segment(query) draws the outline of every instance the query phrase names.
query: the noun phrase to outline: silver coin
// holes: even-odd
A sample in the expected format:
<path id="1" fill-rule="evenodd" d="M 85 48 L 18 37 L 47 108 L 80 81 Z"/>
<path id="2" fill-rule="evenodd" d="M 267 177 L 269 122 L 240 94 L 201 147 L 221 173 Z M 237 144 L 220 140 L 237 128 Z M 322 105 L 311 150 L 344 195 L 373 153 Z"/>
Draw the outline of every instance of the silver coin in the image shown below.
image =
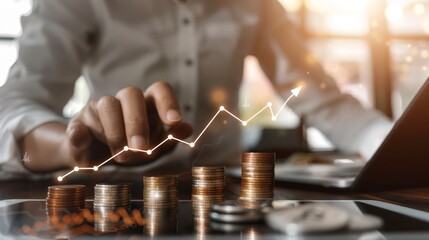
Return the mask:
<path id="1" fill-rule="evenodd" d="M 228 200 L 222 203 L 212 205 L 212 211 L 219 212 L 219 213 L 234 214 L 244 213 L 248 212 L 248 209 L 244 208 L 241 204 L 235 201 L 231 200 Z"/>
<path id="2" fill-rule="evenodd" d="M 240 232 L 253 226 L 255 226 L 255 225 L 252 224 L 244 224 L 226 223 L 216 222 L 212 221 L 211 223 L 210 221 L 210 227 L 214 230 L 215 230 L 227 233 L 235 233 Z M 256 225 L 257 226 L 259 226 L 260 225 Z"/>
<path id="3" fill-rule="evenodd" d="M 324 204 L 305 204 L 307 205 L 302 205 L 295 208 L 290 208 L 274 210 L 266 215 L 266 221 L 269 226 L 274 229 L 285 233 L 289 235 L 296 235 L 308 233 L 316 233 L 336 231 L 346 227 L 348 223 L 349 215 L 347 212 L 339 208 Z"/>
<path id="4" fill-rule="evenodd" d="M 351 231 L 368 231 L 377 229 L 383 226 L 383 220 L 377 216 L 365 214 L 364 215 L 358 214 L 351 214 L 349 217 L 348 226 L 348 230 Z"/>
<path id="5" fill-rule="evenodd" d="M 250 211 L 243 214 L 228 214 L 215 212 L 211 212 L 209 216 L 213 220 L 221 222 L 230 223 L 247 223 L 258 222 L 263 220 L 264 216 L 260 211 Z"/>

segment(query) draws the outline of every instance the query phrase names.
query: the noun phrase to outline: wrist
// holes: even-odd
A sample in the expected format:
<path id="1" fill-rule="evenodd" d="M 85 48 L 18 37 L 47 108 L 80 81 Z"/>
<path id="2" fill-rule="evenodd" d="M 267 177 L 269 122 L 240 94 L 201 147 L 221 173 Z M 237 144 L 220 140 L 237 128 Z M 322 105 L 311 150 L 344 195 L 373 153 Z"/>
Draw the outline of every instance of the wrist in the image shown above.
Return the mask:
<path id="1" fill-rule="evenodd" d="M 33 172 L 51 172 L 68 167 L 68 163 L 69 161 L 67 152 L 64 146 L 65 140 L 65 131 L 66 127 L 65 124 L 53 122 L 42 125 L 34 129 L 21 139 L 21 152 L 28 155 L 30 160 L 26 165 L 27 169 Z"/>

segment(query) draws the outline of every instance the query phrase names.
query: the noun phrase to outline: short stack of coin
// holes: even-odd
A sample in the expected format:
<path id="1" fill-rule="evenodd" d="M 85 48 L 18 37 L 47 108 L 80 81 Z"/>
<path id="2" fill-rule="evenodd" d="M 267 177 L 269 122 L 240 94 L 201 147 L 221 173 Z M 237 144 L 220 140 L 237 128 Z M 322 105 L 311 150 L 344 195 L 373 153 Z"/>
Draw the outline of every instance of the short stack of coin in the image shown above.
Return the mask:
<path id="1" fill-rule="evenodd" d="M 144 233 L 150 236 L 155 236 L 165 234 L 173 234 L 177 232 L 177 218 L 178 196 L 178 175 L 164 175 L 162 176 L 145 176 L 143 179 L 143 186 L 144 184 L 143 192 L 144 208 L 143 212 L 146 223 L 144 227 Z"/>
<path id="2" fill-rule="evenodd" d="M 129 211 L 130 207 L 131 195 L 131 191 L 132 185 L 128 183 L 118 183 L 112 184 L 109 183 L 105 184 L 96 184 L 94 191 L 95 194 L 94 199 L 95 227 L 95 229 L 101 232 L 115 232 L 121 229 L 123 225 L 123 221 L 112 221 L 112 220 L 118 211 L 121 210 Z"/>
<path id="3" fill-rule="evenodd" d="M 193 167 L 192 170 L 192 197 L 194 220 L 195 225 L 197 233 L 202 235 L 208 233 L 209 227 L 209 214 L 211 210 L 212 205 L 216 203 L 220 203 L 224 202 L 225 178 L 225 166 L 200 166 L 198 167 Z"/>
<path id="4" fill-rule="evenodd" d="M 65 215 L 73 213 L 78 213 L 81 209 L 85 208 L 85 193 L 86 187 L 83 185 L 58 185 L 54 186 L 50 186 L 48 189 L 48 193 L 46 201 L 46 208 L 48 216 L 58 216 Z"/>
<path id="5" fill-rule="evenodd" d="M 267 152 L 245 152 L 242 157 L 242 170 L 241 183 L 240 200 L 246 207 L 251 208 L 258 208 L 262 202 L 271 201 L 274 196 L 274 175 L 275 157 L 275 153 Z"/>

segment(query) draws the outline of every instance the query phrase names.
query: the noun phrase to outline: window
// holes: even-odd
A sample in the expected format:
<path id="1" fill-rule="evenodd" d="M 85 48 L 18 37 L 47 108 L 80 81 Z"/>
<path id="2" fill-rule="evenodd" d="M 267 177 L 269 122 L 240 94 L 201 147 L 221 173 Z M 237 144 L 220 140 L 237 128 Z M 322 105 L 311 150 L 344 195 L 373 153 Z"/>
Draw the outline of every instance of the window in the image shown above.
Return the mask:
<path id="1" fill-rule="evenodd" d="M 0 87 L 4 84 L 8 75 L 9 69 L 17 58 L 17 39 L 22 31 L 20 17 L 31 12 L 32 0 L 2 0 L 0 3 L 0 79 Z M 83 77 L 80 77 L 75 84 L 75 94 L 64 109 L 64 116 L 71 117 L 85 105 L 89 96 L 89 91 Z"/>
<path id="2" fill-rule="evenodd" d="M 394 119 L 400 116 L 421 86 L 429 75 L 429 0 L 423 0 L 290 0 L 278 0 L 285 8 L 288 13 L 300 29 L 310 49 L 320 60 L 325 71 L 335 79 L 344 93 L 353 94 L 365 107 L 375 107 Z M 259 85 L 264 87 L 263 75 L 253 74 L 257 66 L 251 61 L 246 64 L 245 76 L 253 76 L 252 79 L 245 78 L 244 89 L 242 93 L 242 100 L 252 94 L 250 89 L 260 89 Z M 261 119 L 259 123 L 270 125 L 275 124 L 266 119 Z M 243 110 L 244 115 L 249 114 L 253 110 L 249 108 Z M 277 127 L 289 127 L 294 125 L 283 124 Z M 296 119 L 288 121 L 296 123 Z M 252 95 L 258 96 L 256 92 Z"/>
<path id="3" fill-rule="evenodd" d="M 20 17 L 23 15 L 28 13 L 31 9 L 31 0 L 2 0 L 0 4 L 0 69 L 0 87 L 4 84 L 10 67 L 16 59 L 17 55 L 17 48 L 15 39 L 19 36 L 21 32 Z"/>
<path id="4" fill-rule="evenodd" d="M 308 40 L 310 48 L 321 58 L 325 70 L 337 80 L 340 87 L 344 92 L 351 91 L 364 105 L 376 107 L 395 119 L 399 117 L 429 75 L 429 68 L 427 64 L 429 59 L 429 0 L 379 0 L 375 1 L 365 0 L 356 1 L 352 0 L 280 0 L 287 10 L 300 13 L 302 31 Z M 356 76 L 351 79 L 344 81 L 345 76 Z"/>
<path id="5" fill-rule="evenodd" d="M 391 57 L 390 62 L 392 74 L 392 88 L 393 92 L 392 99 L 392 105 L 394 117 L 398 118 L 408 105 L 429 75 L 429 1 L 425 0 L 387 0 L 385 14 L 387 21 L 388 27 L 391 37 L 389 47 Z"/>

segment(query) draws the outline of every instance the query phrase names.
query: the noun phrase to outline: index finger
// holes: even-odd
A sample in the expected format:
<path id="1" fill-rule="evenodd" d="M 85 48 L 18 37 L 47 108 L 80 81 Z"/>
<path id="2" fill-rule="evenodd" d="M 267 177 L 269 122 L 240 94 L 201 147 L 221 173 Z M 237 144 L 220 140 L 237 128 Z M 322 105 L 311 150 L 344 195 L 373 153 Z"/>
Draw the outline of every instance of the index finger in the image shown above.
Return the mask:
<path id="1" fill-rule="evenodd" d="M 119 99 L 122 109 L 126 135 L 128 143 L 132 148 L 143 149 L 147 148 L 149 145 L 149 138 L 150 132 L 146 104 L 143 93 L 140 89 L 134 87 L 130 87 L 121 90 L 117 93 L 116 98 Z"/>
<path id="2" fill-rule="evenodd" d="M 175 95 L 171 87 L 167 82 L 160 81 L 153 84 L 146 90 L 145 95 L 146 98 L 151 98 L 153 99 L 159 116 L 162 122 L 167 125 L 174 125 L 180 123 L 182 119 L 179 106 L 176 99 Z"/>

